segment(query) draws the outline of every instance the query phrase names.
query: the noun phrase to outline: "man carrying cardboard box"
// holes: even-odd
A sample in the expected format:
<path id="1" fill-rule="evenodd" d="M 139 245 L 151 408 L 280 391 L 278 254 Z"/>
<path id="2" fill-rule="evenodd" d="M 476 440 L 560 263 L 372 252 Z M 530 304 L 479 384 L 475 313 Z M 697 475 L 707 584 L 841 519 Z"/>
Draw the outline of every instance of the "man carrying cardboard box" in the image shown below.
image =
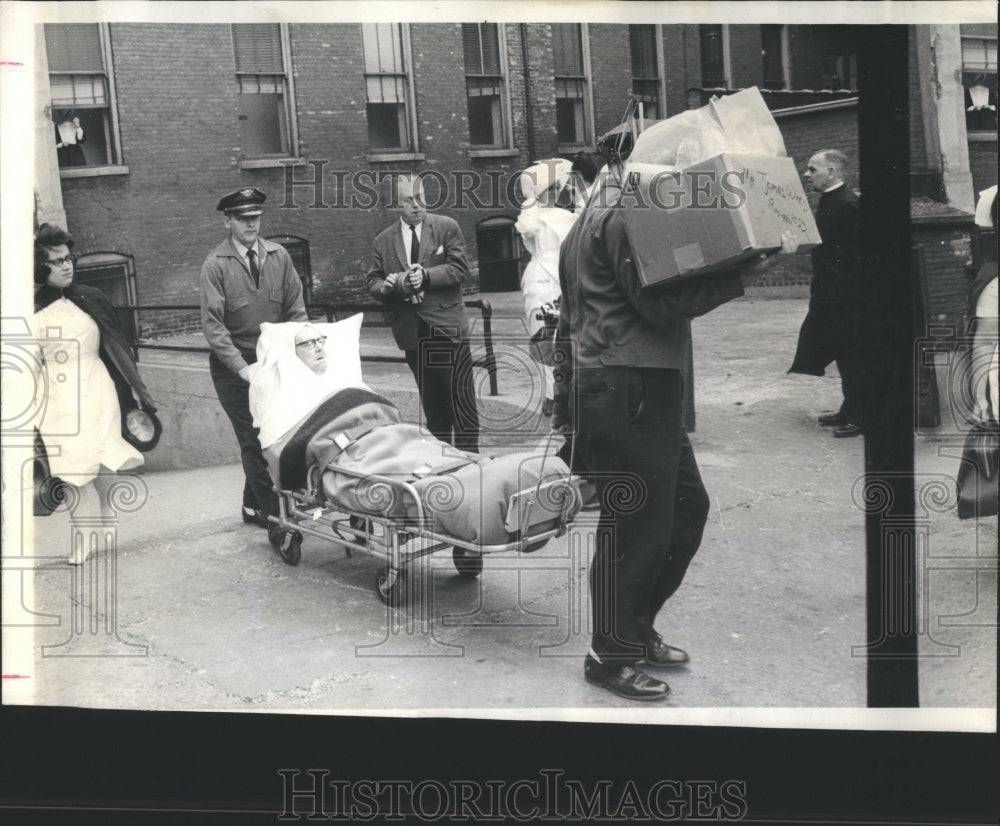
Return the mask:
<path id="1" fill-rule="evenodd" d="M 846 156 L 837 149 L 825 149 L 812 156 L 803 175 L 813 189 L 822 193 L 815 217 L 823 243 L 812 250 L 813 276 L 811 284 L 809 309 L 801 329 L 794 361 L 789 372 L 823 377 L 827 365 L 835 361 L 841 377 L 843 402 L 838 413 L 820 415 L 820 426 L 834 428 L 833 435 L 838 438 L 859 436 L 863 433 L 862 409 L 865 386 L 865 362 L 861 348 L 863 311 L 862 274 L 860 255 L 860 202 L 858 196 L 844 183 L 847 161 Z"/>
<path id="2" fill-rule="evenodd" d="M 644 287 L 626 230 L 625 208 L 619 208 L 622 196 L 621 166 L 612 159 L 588 204 L 562 244 L 559 267 L 562 301 L 557 343 L 556 392 L 553 429 L 572 434 L 598 490 L 601 508 L 590 575 L 593 633 L 584 668 L 585 680 L 630 700 L 660 700 L 671 691 L 667 683 L 637 669 L 641 663 L 658 668 L 686 665 L 688 653 L 665 642 L 652 625 L 666 600 L 678 589 L 701 540 L 710 505 L 682 420 L 683 372 L 688 320 L 743 294 L 742 276 L 754 274 L 762 264 L 759 258 L 712 274 Z M 788 234 L 782 238 L 782 251 L 794 252 L 795 240 Z"/>

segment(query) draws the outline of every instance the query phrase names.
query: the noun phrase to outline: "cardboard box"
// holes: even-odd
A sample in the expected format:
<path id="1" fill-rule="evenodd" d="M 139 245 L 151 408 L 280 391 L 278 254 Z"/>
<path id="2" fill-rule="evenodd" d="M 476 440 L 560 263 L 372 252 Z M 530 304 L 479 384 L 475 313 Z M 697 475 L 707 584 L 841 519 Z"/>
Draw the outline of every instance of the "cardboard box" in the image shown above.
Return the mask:
<path id="1" fill-rule="evenodd" d="M 798 239 L 800 252 L 822 243 L 794 162 L 786 157 L 724 153 L 680 171 L 648 164 L 626 164 L 623 188 L 626 228 L 643 285 L 650 286 L 676 277 L 722 270 L 760 253 L 779 250 L 781 233 L 790 229 Z"/>

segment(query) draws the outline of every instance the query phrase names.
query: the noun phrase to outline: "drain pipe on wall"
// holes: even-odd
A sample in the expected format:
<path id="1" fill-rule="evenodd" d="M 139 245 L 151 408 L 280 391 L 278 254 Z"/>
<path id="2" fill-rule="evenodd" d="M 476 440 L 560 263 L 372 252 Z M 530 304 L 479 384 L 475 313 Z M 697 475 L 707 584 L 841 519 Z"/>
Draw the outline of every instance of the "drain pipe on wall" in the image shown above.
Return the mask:
<path id="1" fill-rule="evenodd" d="M 531 98 L 531 80 L 528 55 L 527 34 L 527 24 L 519 23 L 520 31 L 525 92 L 526 112 L 525 125 L 527 133 L 528 163 L 535 163 L 535 142 L 533 126 L 533 114 Z"/>

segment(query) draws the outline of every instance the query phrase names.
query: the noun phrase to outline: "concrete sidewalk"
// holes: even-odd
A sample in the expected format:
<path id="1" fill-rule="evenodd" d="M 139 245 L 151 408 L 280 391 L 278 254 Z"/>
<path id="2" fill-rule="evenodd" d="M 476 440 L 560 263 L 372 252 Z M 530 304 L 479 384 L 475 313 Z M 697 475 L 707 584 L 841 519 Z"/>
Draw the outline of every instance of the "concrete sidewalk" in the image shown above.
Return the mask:
<path id="1" fill-rule="evenodd" d="M 120 519 L 113 615 L 88 607 L 82 580 L 58 559 L 68 553 L 69 523 L 64 513 L 35 522 L 35 667 L 30 686 L 36 703 L 128 708 L 267 710 L 453 710 L 447 713 L 525 713 L 551 719 L 636 706 L 584 683 L 581 660 L 589 645 L 586 573 L 594 519 L 584 514 L 567 534 L 533 555 L 488 555 L 479 580 L 461 580 L 446 553 L 416 564 L 412 573 L 425 587 L 418 604 L 388 610 L 372 592 L 379 561 L 308 538 L 298 567 L 282 564 L 260 530 L 239 522 L 240 467 L 231 465 L 144 474 L 149 501 Z M 837 440 L 816 425 L 816 416 L 840 403 L 839 379 L 786 375 L 807 302 L 745 298 L 724 306 L 694 323 L 697 430 L 691 439 L 713 504 L 704 542 L 683 586 L 656 621 L 667 640 L 692 652 L 692 665 L 665 674 L 674 692 L 652 719 L 672 720 L 676 709 L 865 707 L 865 567 L 862 439 Z M 953 483 L 962 436 L 944 429 L 916 437 L 921 553 L 919 575 L 922 704 L 940 707 L 996 707 L 996 522 L 960 522 L 940 493 Z M 537 388 L 520 363 L 519 295 L 511 292 L 496 298 L 495 330 L 503 363 L 497 411 L 485 417 L 486 444 L 538 443 L 548 423 L 532 411 Z M 404 364 L 365 363 L 366 380 L 394 400 L 406 397 L 412 378 Z M 365 329 L 365 352 L 389 350 L 388 329 Z M 115 633 L 91 633 L 86 617 Z M 108 571 L 107 562 L 89 562 L 85 571 Z M 103 656 L 69 657 L 74 650 Z"/>

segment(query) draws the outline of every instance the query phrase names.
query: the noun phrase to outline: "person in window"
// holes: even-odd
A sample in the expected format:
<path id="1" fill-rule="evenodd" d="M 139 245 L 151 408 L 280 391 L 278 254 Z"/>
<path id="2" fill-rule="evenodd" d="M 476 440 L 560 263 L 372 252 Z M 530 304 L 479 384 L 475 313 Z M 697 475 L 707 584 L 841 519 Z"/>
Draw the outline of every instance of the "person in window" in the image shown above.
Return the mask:
<path id="1" fill-rule="evenodd" d="M 563 191 L 570 183 L 572 168 L 570 161 L 560 159 L 549 159 L 532 165 L 523 171 L 519 178 L 520 188 L 525 198 L 515 227 L 532 258 L 520 278 L 528 336 L 534 336 L 545 324 L 543 308 L 556 302 L 560 295 L 558 269 L 559 249 L 576 218 L 575 212 L 557 205 Z M 551 416 L 554 396 L 554 383 L 551 366 L 544 366 L 545 388 L 544 415 Z"/>
<path id="2" fill-rule="evenodd" d="M 373 263 L 366 277 L 367 291 L 376 300 L 392 308 L 392 330 L 397 346 L 401 349 L 416 380 L 428 431 L 439 439 L 465 451 L 478 452 L 479 420 L 469 340 L 470 325 L 461 290 L 469 272 L 462 230 L 453 218 L 427 213 L 420 179 L 404 175 L 397 179 L 400 218 L 376 236 L 373 246 Z"/>
<path id="3" fill-rule="evenodd" d="M 221 404 L 231 422 L 240 448 L 245 477 L 242 507 L 242 521 L 268 529 L 272 544 L 282 541 L 282 536 L 268 518 L 277 514 L 278 505 L 249 407 L 250 365 L 256 362 L 256 348 L 262 322 L 307 321 L 301 282 L 287 251 L 278 244 L 259 238 L 262 209 L 266 194 L 255 188 L 245 188 L 224 196 L 216 207 L 223 215 L 228 237 L 209 254 L 201 269 L 201 317 L 204 334 L 211 348 L 209 363 L 212 380 Z"/>
<path id="4" fill-rule="evenodd" d="M 35 312 L 32 324 L 41 355 L 43 388 L 46 395 L 38 429 L 45 446 L 52 475 L 77 488 L 79 499 L 72 518 L 99 516 L 110 520 L 114 515 L 108 496 L 117 472 L 142 465 L 143 455 L 122 438 L 122 415 L 130 397 L 146 410 L 155 413 L 155 405 L 141 378 L 110 300 L 99 289 L 74 283 L 73 239 L 60 228 L 46 223 L 37 229 L 34 241 Z M 73 549 L 68 562 L 82 565 L 91 549 L 88 542 Z"/>
<path id="5" fill-rule="evenodd" d="M 86 162 L 82 146 L 86 139 L 85 132 L 81 126 L 80 119 L 71 112 L 65 112 L 60 117 L 55 127 L 55 136 L 59 168 L 86 166 Z"/>

